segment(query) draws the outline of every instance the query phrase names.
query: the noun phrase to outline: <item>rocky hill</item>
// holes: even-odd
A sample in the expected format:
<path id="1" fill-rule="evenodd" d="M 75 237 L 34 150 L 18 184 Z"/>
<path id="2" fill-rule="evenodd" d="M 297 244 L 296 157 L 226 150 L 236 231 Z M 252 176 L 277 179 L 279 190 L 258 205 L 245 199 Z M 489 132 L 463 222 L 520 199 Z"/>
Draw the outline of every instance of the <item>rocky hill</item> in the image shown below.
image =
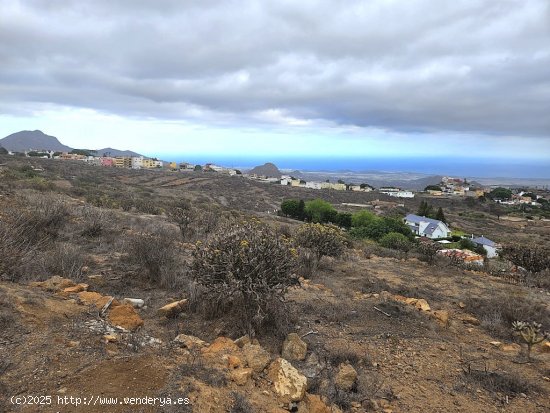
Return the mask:
<path id="1" fill-rule="evenodd" d="M 21 131 L 10 135 L 0 140 L 0 145 L 8 150 L 13 151 L 20 152 L 32 149 L 57 151 L 64 152 L 68 152 L 73 149 L 61 143 L 56 137 L 48 135 L 39 130 L 33 131 Z"/>
<path id="2" fill-rule="evenodd" d="M 253 174 L 261 176 L 280 178 L 282 175 L 280 171 L 276 165 L 268 162 L 263 165 L 254 167 L 252 170 L 248 171 L 249 174 Z"/>

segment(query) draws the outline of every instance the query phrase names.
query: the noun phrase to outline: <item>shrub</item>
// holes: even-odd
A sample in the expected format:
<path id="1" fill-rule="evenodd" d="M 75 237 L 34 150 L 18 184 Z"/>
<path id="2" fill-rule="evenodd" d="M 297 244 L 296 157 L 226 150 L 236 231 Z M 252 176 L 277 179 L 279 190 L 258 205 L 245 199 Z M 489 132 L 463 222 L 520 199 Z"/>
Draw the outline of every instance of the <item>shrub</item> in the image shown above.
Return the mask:
<path id="1" fill-rule="evenodd" d="M 291 272 L 294 266 L 294 253 L 289 244 L 289 240 L 280 236 L 267 226 L 255 221 L 246 221 L 238 223 L 233 221 L 221 226 L 207 243 L 198 242 L 194 252 L 191 273 L 193 279 L 204 288 L 204 295 L 214 306 L 230 308 L 238 319 L 243 331 L 253 336 L 269 318 L 272 300 L 282 300 L 287 288 L 295 282 Z"/>
<path id="2" fill-rule="evenodd" d="M 154 215 L 158 215 L 162 214 L 162 209 L 156 205 L 154 201 L 150 199 L 142 199 L 135 202 L 135 206 L 138 211 L 143 213 L 146 214 Z"/>
<path id="3" fill-rule="evenodd" d="M 352 225 L 352 214 L 350 213 L 337 213 L 335 222 L 339 227 L 347 229 L 350 229 Z"/>
<path id="4" fill-rule="evenodd" d="M 395 232 L 391 232 L 381 237 L 379 242 L 382 246 L 388 248 L 397 250 L 407 252 L 411 249 L 412 245 L 408 238 L 404 235 L 400 233 Z"/>
<path id="5" fill-rule="evenodd" d="M 303 220 L 305 216 L 305 204 L 303 200 L 297 200 L 291 199 L 289 200 L 284 200 L 281 204 L 281 212 L 286 216 L 299 220 Z"/>
<path id="6" fill-rule="evenodd" d="M 416 246 L 415 249 L 419 255 L 420 260 L 428 263 L 429 264 L 434 264 L 437 256 L 437 252 L 442 248 L 439 245 L 433 242 L 420 241 Z"/>
<path id="7" fill-rule="evenodd" d="M 60 275 L 67 278 L 71 278 L 77 280 L 82 277 L 82 268 L 85 262 L 84 255 L 81 249 L 68 243 L 57 243 L 52 250 L 44 252 L 42 260 L 42 265 L 45 271 L 53 275 Z"/>
<path id="8" fill-rule="evenodd" d="M 175 223 L 178 227 L 183 240 L 190 240 L 195 233 L 192 223 L 195 217 L 195 214 L 189 202 L 181 202 L 169 210 L 168 215 L 171 221 Z"/>
<path id="9" fill-rule="evenodd" d="M 501 256 L 509 260 L 514 264 L 523 268 L 532 273 L 538 273 L 550 268 L 550 250 L 540 246 L 534 245 L 507 245 L 502 248 Z"/>
<path id="10" fill-rule="evenodd" d="M 314 224 L 303 224 L 298 230 L 295 237 L 296 244 L 301 247 L 310 249 L 315 255 L 318 261 L 324 256 L 338 257 L 342 255 L 345 250 L 346 244 L 346 238 L 340 229 L 332 225 Z"/>
<path id="11" fill-rule="evenodd" d="M 378 217 L 373 213 L 367 210 L 362 210 L 357 212 L 352 215 L 352 226 L 355 227 L 364 227 L 368 226 L 378 219 Z"/>
<path id="12" fill-rule="evenodd" d="M 317 223 L 321 223 L 334 222 L 336 217 L 337 212 L 331 204 L 321 199 L 314 199 L 316 200 L 307 201 L 305 204 L 305 217 L 311 222 Z"/>
<path id="13" fill-rule="evenodd" d="M 529 323 L 518 321 L 512 322 L 512 329 L 516 334 L 520 336 L 527 345 L 527 358 L 528 362 L 531 358 L 530 357 L 532 346 L 540 343 L 550 338 L 550 332 L 541 332 L 542 325 L 538 323 L 534 322 Z"/>
<path id="14" fill-rule="evenodd" d="M 82 215 L 84 226 L 80 234 L 85 237 L 94 238 L 98 237 L 102 235 L 106 225 L 107 217 L 106 213 L 104 211 L 89 206 L 85 206 L 82 211 Z"/>
<path id="15" fill-rule="evenodd" d="M 26 197 L 27 206 L 25 209 L 25 219 L 26 226 L 34 231 L 35 235 L 39 237 L 56 238 L 59 234 L 60 230 L 66 222 L 69 211 L 64 202 L 58 199 L 54 195 L 48 196 L 31 196 Z"/>

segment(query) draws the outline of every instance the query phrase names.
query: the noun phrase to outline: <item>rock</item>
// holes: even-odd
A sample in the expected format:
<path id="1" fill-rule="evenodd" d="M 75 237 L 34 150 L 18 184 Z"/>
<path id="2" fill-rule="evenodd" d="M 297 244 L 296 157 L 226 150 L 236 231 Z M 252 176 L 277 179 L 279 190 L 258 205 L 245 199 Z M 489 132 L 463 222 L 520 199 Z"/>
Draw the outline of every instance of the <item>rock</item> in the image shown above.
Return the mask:
<path id="1" fill-rule="evenodd" d="M 357 372 L 350 364 L 346 363 L 342 363 L 339 367 L 335 379 L 335 386 L 340 389 L 346 391 L 350 391 L 354 386 L 358 376 Z"/>
<path id="2" fill-rule="evenodd" d="M 418 301 L 418 299 L 414 298 L 407 298 L 403 301 L 407 304 L 410 305 L 416 305 L 416 304 Z"/>
<path id="3" fill-rule="evenodd" d="M 498 348 L 499 347 L 503 344 L 499 341 L 493 341 L 489 343 L 491 344 L 491 345 Z"/>
<path id="4" fill-rule="evenodd" d="M 306 394 L 302 402 L 300 402 L 297 412 L 300 413 L 332 413 L 331 408 L 324 403 L 322 399 L 319 395 L 310 394 Z"/>
<path id="5" fill-rule="evenodd" d="M 129 304 L 133 306 L 135 308 L 141 308 L 143 307 L 145 303 L 143 299 L 129 298 L 124 298 L 122 301 L 123 304 Z"/>
<path id="6" fill-rule="evenodd" d="M 513 343 L 511 344 L 505 344 L 501 345 L 499 349 L 504 352 L 518 352 L 521 350 L 521 346 L 517 344 Z"/>
<path id="7" fill-rule="evenodd" d="M 70 294 L 82 292 L 87 290 L 89 286 L 88 284 L 80 283 L 74 286 L 70 287 L 68 287 L 63 289 L 63 293 Z"/>
<path id="8" fill-rule="evenodd" d="M 307 358 L 305 362 L 305 366 L 301 370 L 304 375 L 309 379 L 317 377 L 324 368 L 324 364 L 321 363 L 318 357 L 315 353 L 311 353 Z"/>
<path id="9" fill-rule="evenodd" d="M 163 316 L 169 318 L 177 316 L 177 315 L 183 311 L 186 305 L 188 300 L 187 299 L 183 299 L 183 300 L 173 302 L 166 305 L 158 309 L 157 313 L 159 316 Z"/>
<path id="10" fill-rule="evenodd" d="M 290 333 L 285 340 L 283 344 L 282 351 L 282 357 L 288 360 L 304 360 L 306 356 L 307 352 L 307 344 L 300 338 L 298 334 L 294 333 Z"/>
<path id="11" fill-rule="evenodd" d="M 80 341 L 79 341 L 72 340 L 67 343 L 67 347 L 73 348 L 76 347 L 80 346 Z"/>
<path id="12" fill-rule="evenodd" d="M 418 310 L 423 311 L 430 311 L 431 309 L 428 303 L 425 299 L 418 299 L 415 304 L 415 306 Z"/>
<path id="13" fill-rule="evenodd" d="M 217 337 L 211 345 L 203 349 L 203 353 L 233 353 L 238 351 L 238 347 L 230 338 L 224 337 Z"/>
<path id="14" fill-rule="evenodd" d="M 259 345 L 251 344 L 245 344 L 242 349 L 245 359 L 249 367 L 256 373 L 260 373 L 266 368 L 270 361 L 271 357 L 269 353 Z"/>
<path id="15" fill-rule="evenodd" d="M 111 300 L 112 296 L 103 296 L 96 292 L 92 292 L 84 291 L 79 293 L 78 292 L 78 297 L 81 302 L 85 305 L 93 305 L 100 309 L 101 309 Z M 121 304 L 115 299 L 111 304 L 111 308 L 115 307 Z"/>
<path id="16" fill-rule="evenodd" d="M 206 342 L 194 336 L 182 334 L 179 334 L 173 341 L 179 344 L 183 347 L 190 350 L 204 347 L 208 344 Z"/>
<path id="17" fill-rule="evenodd" d="M 277 358 L 269 367 L 268 372 L 268 376 L 273 384 L 275 392 L 283 402 L 301 401 L 305 395 L 307 384 L 307 379 L 285 359 L 281 358 Z"/>
<path id="18" fill-rule="evenodd" d="M 462 320 L 464 324 L 468 324 L 476 326 L 478 326 L 480 325 L 480 321 L 475 317 L 470 315 L 465 315 Z"/>
<path id="19" fill-rule="evenodd" d="M 240 348 L 243 348 L 244 346 L 244 345 L 252 343 L 251 342 L 251 340 L 249 336 L 246 335 L 239 338 L 234 341 L 236 345 Z"/>
<path id="20" fill-rule="evenodd" d="M 110 343 L 119 341 L 118 340 L 118 336 L 115 334 L 107 334 L 103 336 L 105 343 Z"/>
<path id="21" fill-rule="evenodd" d="M 459 308 L 463 309 L 467 306 L 462 302 L 459 302 L 458 304 Z"/>
<path id="22" fill-rule="evenodd" d="M 242 386 L 246 384 L 251 377 L 253 372 L 251 368 L 237 368 L 239 369 L 235 369 L 230 372 L 230 379 L 238 385 Z"/>
<path id="23" fill-rule="evenodd" d="M 117 326 L 130 331 L 134 331 L 140 327 L 144 324 L 143 320 L 131 305 L 127 304 L 123 304 L 115 307 L 111 309 L 108 316 L 109 322 L 113 325 Z"/>
<path id="24" fill-rule="evenodd" d="M 546 341 L 540 346 L 540 350 L 538 350 L 542 353 L 550 353 L 550 341 Z"/>
<path id="25" fill-rule="evenodd" d="M 448 325 L 449 321 L 449 312 L 445 310 L 437 310 L 433 312 L 433 316 L 443 325 Z"/>
<path id="26" fill-rule="evenodd" d="M 233 355 L 228 355 L 227 358 L 227 367 L 230 369 L 236 369 L 243 366 L 242 360 L 238 357 Z"/>
<path id="27" fill-rule="evenodd" d="M 33 282 L 29 284 L 34 287 L 39 287 L 49 291 L 55 292 L 63 290 L 67 288 L 75 286 L 75 284 L 72 280 L 68 279 L 58 276 L 54 276 L 42 282 Z"/>

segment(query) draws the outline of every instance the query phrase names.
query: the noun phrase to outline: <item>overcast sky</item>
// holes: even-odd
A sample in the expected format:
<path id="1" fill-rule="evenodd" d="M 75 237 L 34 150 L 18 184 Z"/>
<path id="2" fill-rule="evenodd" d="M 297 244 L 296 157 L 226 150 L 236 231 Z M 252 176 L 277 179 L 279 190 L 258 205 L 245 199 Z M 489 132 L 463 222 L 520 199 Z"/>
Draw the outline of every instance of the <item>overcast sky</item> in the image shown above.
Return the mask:
<path id="1" fill-rule="evenodd" d="M 0 137 L 25 129 L 40 129 L 74 147 L 98 147 L 109 146 L 140 151 L 147 154 L 196 153 L 303 155 L 404 156 L 448 155 L 550 159 L 550 0 L 372 0 L 297 1 L 133 0 L 29 0 L 25 1 L 1 0 L 0 5 Z"/>

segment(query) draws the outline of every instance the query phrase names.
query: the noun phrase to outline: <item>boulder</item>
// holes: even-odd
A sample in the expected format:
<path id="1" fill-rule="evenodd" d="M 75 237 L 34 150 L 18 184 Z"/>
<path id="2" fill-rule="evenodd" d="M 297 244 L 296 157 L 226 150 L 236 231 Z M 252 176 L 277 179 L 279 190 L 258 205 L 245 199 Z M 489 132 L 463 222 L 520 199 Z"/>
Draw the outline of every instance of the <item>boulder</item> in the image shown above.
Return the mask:
<path id="1" fill-rule="evenodd" d="M 285 359 L 281 358 L 277 358 L 268 368 L 268 378 L 272 381 L 275 392 L 283 402 L 287 403 L 300 401 L 304 398 L 307 385 L 307 379 Z"/>
<path id="2" fill-rule="evenodd" d="M 249 367 L 256 373 L 260 373 L 266 368 L 270 361 L 271 357 L 269 353 L 259 345 L 251 344 L 245 344 L 242 349 L 245 359 Z"/>
<path id="3" fill-rule="evenodd" d="M 120 327 L 126 330 L 132 331 L 136 330 L 144 324 L 143 320 L 132 306 L 128 304 L 124 304 L 115 307 L 111 309 L 108 316 L 109 322 L 113 325 Z"/>
<path id="4" fill-rule="evenodd" d="M 157 313 L 159 316 L 163 316 L 169 318 L 177 316 L 180 313 L 184 310 L 187 304 L 188 299 L 184 299 L 182 300 L 176 301 L 168 304 L 158 309 Z"/>
<path id="5" fill-rule="evenodd" d="M 75 286 L 75 284 L 72 280 L 58 276 L 54 276 L 42 282 L 33 282 L 29 285 L 36 287 L 39 287 L 49 291 L 55 292 L 63 290 L 67 288 Z"/>
<path id="6" fill-rule="evenodd" d="M 434 319 L 435 318 L 443 325 L 448 325 L 449 321 L 449 312 L 445 310 L 437 310 L 433 312 Z"/>
<path id="7" fill-rule="evenodd" d="M 338 389 L 346 391 L 350 391 L 354 386 L 358 376 L 357 372 L 350 364 L 346 363 L 342 363 L 339 367 L 335 379 L 335 385 Z"/>
<path id="8" fill-rule="evenodd" d="M 73 294 L 85 291 L 87 291 L 87 290 L 89 286 L 88 284 L 80 283 L 79 284 L 69 287 L 67 287 L 63 289 L 63 293 L 69 294 Z"/>
<path id="9" fill-rule="evenodd" d="M 288 360 L 304 360 L 306 356 L 307 352 L 307 344 L 302 340 L 298 334 L 294 333 L 290 333 L 285 340 L 283 344 L 282 351 L 282 357 Z"/>
<path id="10" fill-rule="evenodd" d="M 239 368 L 232 370 L 230 373 L 230 379 L 238 385 L 242 386 L 246 384 L 251 377 L 253 372 L 251 368 Z"/>
<path id="11" fill-rule="evenodd" d="M 143 307 L 145 303 L 143 299 L 129 298 L 124 298 L 122 301 L 123 304 L 129 304 L 133 306 L 135 308 L 141 308 Z"/>
<path id="12" fill-rule="evenodd" d="M 194 336 L 182 334 L 179 334 L 173 341 L 181 345 L 182 347 L 190 350 L 204 347 L 208 344 L 206 342 Z"/>
<path id="13" fill-rule="evenodd" d="M 425 311 L 427 312 L 431 310 L 431 309 L 428 303 L 425 299 L 418 299 L 414 304 L 417 309 L 421 311 Z"/>
<path id="14" fill-rule="evenodd" d="M 85 305 L 93 305 L 100 309 L 101 309 L 111 300 L 112 296 L 103 296 L 96 292 L 92 292 L 84 291 L 79 293 L 78 292 L 78 297 L 81 302 Z M 111 308 L 121 305 L 116 299 L 111 302 Z"/>

